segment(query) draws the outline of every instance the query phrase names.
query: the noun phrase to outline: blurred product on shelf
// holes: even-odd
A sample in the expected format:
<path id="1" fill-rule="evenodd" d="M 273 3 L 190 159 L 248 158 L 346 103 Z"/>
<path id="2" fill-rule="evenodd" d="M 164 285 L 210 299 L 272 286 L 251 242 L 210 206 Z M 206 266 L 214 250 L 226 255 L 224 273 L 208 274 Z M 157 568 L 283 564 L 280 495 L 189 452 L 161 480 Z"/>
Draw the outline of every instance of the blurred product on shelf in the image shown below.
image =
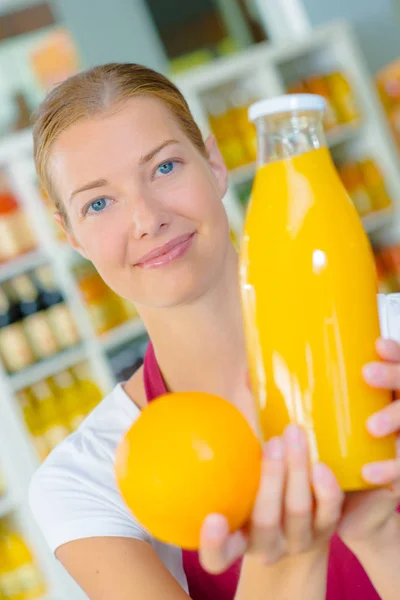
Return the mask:
<path id="1" fill-rule="evenodd" d="M 30 65 L 32 73 L 43 90 L 47 90 L 64 79 L 74 74 L 79 70 L 80 62 L 76 45 L 69 31 L 62 27 L 58 27 L 56 30 L 52 29 L 45 36 L 40 38 L 30 54 Z"/>
<path id="2" fill-rule="evenodd" d="M 317 94 L 325 98 L 327 107 L 325 116 L 324 125 L 327 131 L 329 131 L 341 125 L 352 124 L 357 123 L 360 119 L 360 112 L 352 89 L 348 80 L 342 72 L 336 72 L 312 74 L 300 80 L 294 81 L 287 86 L 287 93 L 308 93 Z"/>
<path id="3" fill-rule="evenodd" d="M 9 373 L 13 373 L 23 369 L 35 362 L 35 357 L 26 337 L 22 324 L 21 315 L 16 304 L 11 303 L 3 288 L 0 285 L 0 358 L 3 363 L 5 368 Z"/>
<path id="4" fill-rule="evenodd" d="M 119 347 L 108 353 L 109 361 L 116 381 L 120 382 L 127 381 L 142 364 L 144 356 L 149 340 L 148 334 L 143 334 L 143 335 L 130 342 Z"/>
<path id="5" fill-rule="evenodd" d="M 51 328 L 49 321 L 40 301 L 39 291 L 29 276 L 25 274 L 16 277 L 4 284 L 4 287 L 16 305 L 23 319 L 23 325 L 27 338 L 37 360 L 47 358 L 56 354 L 58 350 L 58 346 L 56 338 Z"/>
<path id="6" fill-rule="evenodd" d="M 256 131 L 253 123 L 249 122 L 247 113 L 248 107 L 255 99 L 242 89 L 238 88 L 229 94 L 216 93 L 208 99 L 207 105 L 208 109 L 208 117 L 211 129 L 215 136 L 220 150 L 227 166 L 231 170 L 255 161 L 256 157 Z"/>
<path id="7" fill-rule="evenodd" d="M 336 165 L 343 184 L 347 190 L 357 210 L 362 217 L 375 212 L 391 207 L 391 200 L 387 191 L 384 179 L 380 170 L 374 161 L 370 158 L 366 158 L 358 161 L 347 161 Z"/>
<path id="8" fill-rule="evenodd" d="M 22 370 L 37 361 L 50 357 L 63 350 L 76 345 L 79 341 L 79 335 L 70 310 L 56 284 L 51 268 L 47 265 L 37 268 L 29 274 L 20 275 L 5 282 L 0 286 L 0 357 L 7 371 L 13 373 Z"/>
<path id="9" fill-rule="evenodd" d="M 396 142 L 400 149 L 400 59 L 396 59 L 380 70 L 376 76 L 376 83 L 379 95 L 388 119 L 389 124 Z"/>
<path id="10" fill-rule="evenodd" d="M 375 249 L 375 257 L 379 289 L 381 293 L 396 293 L 400 292 L 400 245 L 391 245 Z"/>
<path id="11" fill-rule="evenodd" d="M 25 541 L 11 520 L 2 518 L 0 521 L 0 597 L 5 600 L 34 600 L 43 598 L 47 590 L 42 574 L 40 572 L 32 554 Z"/>
<path id="12" fill-rule="evenodd" d="M 21 208 L 18 202 L 9 187 L 5 173 L 0 170 L 0 263 L 8 261 L 36 247 L 37 242 L 28 222 L 26 214 Z"/>
<path id="13" fill-rule="evenodd" d="M 76 430 L 91 410 L 95 408 L 102 398 L 103 394 L 93 378 L 88 362 L 82 362 L 66 370 L 59 372 L 47 379 L 40 381 L 17 393 L 17 397 L 24 417 L 25 423 L 31 435 L 33 444 L 40 460 L 44 460 L 51 450 L 55 447 L 72 432 Z"/>
<path id="14" fill-rule="evenodd" d="M 65 301 L 56 283 L 52 268 L 48 265 L 44 265 L 35 269 L 32 273 L 33 278 L 39 291 L 42 306 L 45 311 L 50 323 L 50 325 L 56 337 L 59 348 L 64 349 L 72 347 L 78 344 L 79 340 L 79 334 L 70 310 Z"/>
<path id="15" fill-rule="evenodd" d="M 81 262 L 75 268 L 75 275 L 90 317 L 95 332 L 100 335 L 130 319 L 139 318 L 133 304 L 117 296 L 107 285 L 99 275 L 92 263 L 86 262 Z"/>

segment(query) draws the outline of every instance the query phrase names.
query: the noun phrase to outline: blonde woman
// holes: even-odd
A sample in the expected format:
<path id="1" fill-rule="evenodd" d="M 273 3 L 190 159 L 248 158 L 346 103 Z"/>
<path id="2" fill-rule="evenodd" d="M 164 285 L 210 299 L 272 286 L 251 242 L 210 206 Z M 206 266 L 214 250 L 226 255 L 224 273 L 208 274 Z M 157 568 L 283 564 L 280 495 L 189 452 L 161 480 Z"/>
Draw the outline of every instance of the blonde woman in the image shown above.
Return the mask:
<path id="1" fill-rule="evenodd" d="M 144 67 L 132 64 L 110 64 L 78 74 L 56 87 L 42 103 L 34 126 L 35 160 L 41 185 L 58 206 L 56 218 L 74 248 L 93 263 L 106 282 L 117 293 L 134 302 L 148 330 L 151 341 L 142 368 L 105 398 L 76 432 L 56 448 L 34 477 L 30 492 L 31 507 L 55 555 L 92 600 L 144 600 L 243 600 L 307 598 L 311 599 L 348 600 L 398 599 L 400 592 L 400 533 L 398 515 L 400 465 L 398 461 L 365 467 L 364 476 L 371 481 L 391 485 L 375 491 L 349 495 L 345 500 L 330 469 L 319 463 L 309 474 L 306 442 L 302 431 L 293 425 L 266 445 L 262 479 L 249 530 L 229 534 L 223 515 L 210 515 L 204 523 L 200 553 L 190 553 L 155 541 L 126 508 L 114 481 L 113 464 L 116 446 L 147 402 L 167 391 L 197 390 L 217 394 L 230 400 L 254 426 L 255 420 L 251 395 L 246 383 L 246 357 L 239 297 L 237 256 L 230 241 L 228 221 L 222 202 L 227 186 L 227 171 L 213 136 L 204 141 L 182 95 L 168 79 Z M 378 341 L 378 348 L 384 363 L 366 366 L 365 376 L 371 385 L 400 389 L 400 347 L 392 341 Z M 396 403 L 367 424 L 373 434 L 382 435 L 400 429 L 400 403 Z"/>

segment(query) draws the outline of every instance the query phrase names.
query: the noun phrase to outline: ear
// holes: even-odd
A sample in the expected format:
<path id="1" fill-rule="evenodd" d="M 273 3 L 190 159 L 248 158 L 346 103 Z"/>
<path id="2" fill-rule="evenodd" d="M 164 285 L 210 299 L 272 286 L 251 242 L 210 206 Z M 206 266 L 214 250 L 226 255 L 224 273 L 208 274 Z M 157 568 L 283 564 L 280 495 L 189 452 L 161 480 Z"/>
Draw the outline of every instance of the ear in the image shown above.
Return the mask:
<path id="1" fill-rule="evenodd" d="M 208 154 L 208 161 L 213 171 L 216 178 L 219 189 L 221 193 L 221 199 L 225 196 L 228 186 L 228 170 L 226 166 L 223 158 L 217 144 L 215 136 L 211 134 L 208 137 L 205 142 L 205 146 Z"/>
<path id="2" fill-rule="evenodd" d="M 79 253 L 85 258 L 87 258 L 85 252 L 78 242 L 71 229 L 66 225 L 64 216 L 59 212 L 54 212 L 53 217 L 59 227 L 60 227 L 67 237 L 68 242 L 72 247 L 75 250 Z"/>

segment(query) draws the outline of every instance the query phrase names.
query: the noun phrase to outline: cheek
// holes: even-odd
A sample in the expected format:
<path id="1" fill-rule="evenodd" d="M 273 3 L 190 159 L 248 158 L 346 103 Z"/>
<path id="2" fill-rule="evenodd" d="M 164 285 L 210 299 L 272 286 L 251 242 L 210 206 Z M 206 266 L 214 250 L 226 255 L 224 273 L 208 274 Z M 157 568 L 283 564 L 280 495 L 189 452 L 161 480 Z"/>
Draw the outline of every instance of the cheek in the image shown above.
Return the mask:
<path id="1" fill-rule="evenodd" d="M 192 172 L 184 181 L 175 197 L 176 207 L 179 203 L 179 212 L 185 212 L 185 216 L 189 217 L 194 220 L 211 225 L 212 221 L 223 219 L 225 214 L 223 204 L 218 190 L 207 173 Z"/>
<path id="2" fill-rule="evenodd" d="M 88 259 L 93 262 L 99 272 L 101 273 L 113 266 L 122 265 L 124 260 L 126 243 L 126 220 L 120 218 L 116 215 L 111 215 L 111 210 L 108 215 L 105 214 L 101 216 L 91 217 L 83 221 L 78 228 L 78 238 L 85 253 Z"/>

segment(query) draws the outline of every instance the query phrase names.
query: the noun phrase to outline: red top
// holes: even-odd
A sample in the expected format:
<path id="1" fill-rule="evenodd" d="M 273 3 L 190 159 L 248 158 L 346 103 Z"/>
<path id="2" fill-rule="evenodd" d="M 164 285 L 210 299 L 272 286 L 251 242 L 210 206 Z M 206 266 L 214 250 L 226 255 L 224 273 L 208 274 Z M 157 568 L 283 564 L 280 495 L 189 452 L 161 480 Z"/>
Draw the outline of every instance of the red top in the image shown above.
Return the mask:
<path id="1" fill-rule="evenodd" d="M 368 578 L 360 563 L 354 555 L 345 545 L 338 536 L 334 536 L 331 543 L 328 573 L 327 600 L 381 600 Z M 240 570 L 240 560 L 223 574 L 217 576 L 208 574 L 200 565 L 197 552 L 183 551 L 183 564 L 189 587 L 190 597 L 194 600 L 233 600 L 237 588 Z M 148 402 L 163 394 L 167 391 L 157 363 L 153 347 L 149 344 L 144 360 L 144 384 Z"/>

